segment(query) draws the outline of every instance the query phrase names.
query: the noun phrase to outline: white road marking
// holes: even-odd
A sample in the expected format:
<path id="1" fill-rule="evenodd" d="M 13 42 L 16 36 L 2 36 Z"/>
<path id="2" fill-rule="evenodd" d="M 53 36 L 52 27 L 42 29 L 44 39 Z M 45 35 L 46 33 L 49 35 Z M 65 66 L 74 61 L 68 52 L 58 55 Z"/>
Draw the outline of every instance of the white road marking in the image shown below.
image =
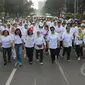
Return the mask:
<path id="1" fill-rule="evenodd" d="M 85 76 L 85 71 L 84 73 L 85 67 L 85 63 L 84 63 L 81 68 L 80 70 L 82 75 Z"/>
<path id="2" fill-rule="evenodd" d="M 37 85 L 36 81 L 36 77 L 34 80 L 34 85 Z"/>
<path id="3" fill-rule="evenodd" d="M 9 77 L 5 85 L 10 85 L 15 73 L 16 73 L 16 70 L 18 69 L 14 68 Z"/>
<path id="4" fill-rule="evenodd" d="M 51 55 L 50 52 L 50 48 L 48 51 L 49 55 Z"/>
<path id="5" fill-rule="evenodd" d="M 15 66 L 16 67 L 18 63 L 16 61 Z"/>
<path id="6" fill-rule="evenodd" d="M 57 64 L 61 73 L 65 80 L 67 84 L 68 85 L 69 85 L 69 82 L 65 75 L 64 71 L 63 70 L 63 69 L 58 61 L 54 62 Z"/>

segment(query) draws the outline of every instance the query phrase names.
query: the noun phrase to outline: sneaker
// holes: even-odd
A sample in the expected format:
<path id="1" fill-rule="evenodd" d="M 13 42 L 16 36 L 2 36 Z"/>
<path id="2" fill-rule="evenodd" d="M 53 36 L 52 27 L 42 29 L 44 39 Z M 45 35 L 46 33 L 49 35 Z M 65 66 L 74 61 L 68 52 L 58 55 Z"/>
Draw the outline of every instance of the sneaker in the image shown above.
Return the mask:
<path id="1" fill-rule="evenodd" d="M 4 62 L 4 66 L 7 65 L 7 62 Z"/>
<path id="2" fill-rule="evenodd" d="M 32 64 L 32 62 L 29 62 L 29 64 Z"/>
<path id="3" fill-rule="evenodd" d="M 47 55 L 50 53 L 46 52 L 46 56 Z"/>
<path id="4" fill-rule="evenodd" d="M 40 59 L 37 59 L 37 63 L 39 60 Z"/>
<path id="5" fill-rule="evenodd" d="M 40 65 L 43 65 L 43 62 L 40 62 Z"/>
<path id="6" fill-rule="evenodd" d="M 8 62 L 11 63 L 10 59 Z"/>
<path id="7" fill-rule="evenodd" d="M 81 56 L 82 59 L 85 59 L 83 58 L 85 57 Z"/>
<path id="8" fill-rule="evenodd" d="M 15 58 L 17 57 L 13 57 L 13 60 L 17 59 Z"/>
<path id="9" fill-rule="evenodd" d="M 19 66 L 22 66 L 22 63 L 19 63 Z"/>
<path id="10" fill-rule="evenodd" d="M 67 61 L 70 62 L 70 60 Z"/>
<path id="11" fill-rule="evenodd" d="M 80 60 L 80 57 L 78 57 L 78 60 Z"/>

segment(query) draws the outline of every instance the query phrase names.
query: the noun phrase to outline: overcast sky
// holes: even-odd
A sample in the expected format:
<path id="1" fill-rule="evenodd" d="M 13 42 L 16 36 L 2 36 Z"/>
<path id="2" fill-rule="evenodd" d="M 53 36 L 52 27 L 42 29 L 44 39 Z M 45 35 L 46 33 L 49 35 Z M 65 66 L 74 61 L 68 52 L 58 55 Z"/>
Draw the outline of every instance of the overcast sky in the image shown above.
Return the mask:
<path id="1" fill-rule="evenodd" d="M 34 8 L 38 9 L 38 2 L 41 1 L 46 1 L 44 0 L 32 0 L 34 4 Z"/>

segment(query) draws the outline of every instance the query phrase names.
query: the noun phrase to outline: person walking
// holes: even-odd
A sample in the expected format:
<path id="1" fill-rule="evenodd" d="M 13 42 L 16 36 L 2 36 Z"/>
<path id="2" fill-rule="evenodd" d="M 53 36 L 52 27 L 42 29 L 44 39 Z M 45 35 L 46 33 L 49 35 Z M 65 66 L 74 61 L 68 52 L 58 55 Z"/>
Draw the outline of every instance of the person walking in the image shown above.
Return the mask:
<path id="1" fill-rule="evenodd" d="M 19 66 L 22 66 L 22 48 L 24 45 L 24 41 L 22 37 L 22 35 L 20 29 L 17 28 L 15 31 L 15 34 L 13 42 L 14 43 L 13 47 L 15 47 L 17 60 L 17 64 L 19 64 Z"/>
<path id="2" fill-rule="evenodd" d="M 58 35 L 55 31 L 55 29 L 52 25 L 52 27 L 50 27 L 50 31 L 51 31 L 48 36 L 48 46 L 50 50 L 51 58 L 53 64 L 55 62 L 55 58 L 57 51 L 56 52 L 58 39 Z"/>
<path id="3" fill-rule="evenodd" d="M 62 55 L 64 56 L 66 52 L 67 54 L 67 60 L 70 61 L 70 56 L 72 44 L 72 41 L 73 37 L 71 33 L 70 32 L 70 27 L 66 27 L 66 32 L 62 35 L 63 43 L 63 54 Z"/>
<path id="4" fill-rule="evenodd" d="M 46 46 L 46 44 L 43 36 L 40 31 L 41 30 L 37 30 L 37 33 L 34 40 L 35 47 L 36 53 L 36 58 L 38 62 L 39 60 L 39 54 L 40 56 L 40 64 L 43 65 L 43 51 Z"/>
<path id="5" fill-rule="evenodd" d="M 2 49 L 3 57 L 4 61 L 4 65 L 8 64 L 7 63 L 7 62 L 12 63 L 11 62 L 11 50 L 12 44 L 12 40 L 10 36 L 8 31 L 6 30 L 4 30 L 2 34 L 2 36 L 0 36 L 0 46 Z M 7 60 L 7 58 L 6 53 L 8 56 L 8 61 Z"/>
<path id="6" fill-rule="evenodd" d="M 32 64 L 33 62 L 33 56 L 34 44 L 34 40 L 33 29 L 31 28 L 29 28 L 27 32 L 27 36 L 25 38 L 25 42 L 26 54 L 28 58 L 29 62 L 29 64 Z"/>

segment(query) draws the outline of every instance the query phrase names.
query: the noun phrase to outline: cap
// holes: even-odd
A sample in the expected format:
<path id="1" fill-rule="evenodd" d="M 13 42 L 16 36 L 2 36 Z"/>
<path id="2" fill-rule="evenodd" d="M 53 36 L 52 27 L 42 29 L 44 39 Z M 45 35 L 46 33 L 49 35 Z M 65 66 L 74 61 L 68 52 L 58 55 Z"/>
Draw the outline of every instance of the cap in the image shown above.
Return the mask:
<path id="1" fill-rule="evenodd" d="M 82 22 L 81 26 L 85 26 L 84 22 L 83 24 Z"/>
<path id="2" fill-rule="evenodd" d="M 28 31 L 33 31 L 33 28 L 28 28 Z"/>

